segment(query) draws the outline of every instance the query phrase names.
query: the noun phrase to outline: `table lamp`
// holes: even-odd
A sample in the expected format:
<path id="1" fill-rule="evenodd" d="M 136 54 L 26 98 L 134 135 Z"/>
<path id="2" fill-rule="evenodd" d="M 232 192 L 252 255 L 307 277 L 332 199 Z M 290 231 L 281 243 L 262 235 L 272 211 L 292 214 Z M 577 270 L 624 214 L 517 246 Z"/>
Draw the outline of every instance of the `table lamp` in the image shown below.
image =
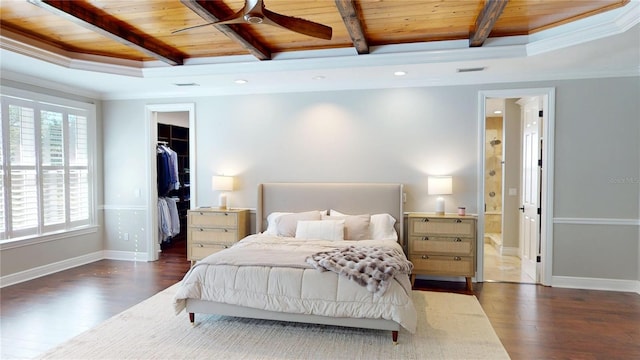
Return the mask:
<path id="1" fill-rule="evenodd" d="M 428 195 L 448 195 L 452 194 L 452 176 L 428 176 Z M 445 203 L 444 198 L 440 196 L 436 201 L 436 215 L 445 215 Z"/>
<path id="2" fill-rule="evenodd" d="M 234 178 L 231 176 L 222 176 L 218 175 L 212 177 L 212 189 L 215 191 L 220 191 L 219 198 L 219 209 L 227 209 L 227 192 L 233 190 Z"/>

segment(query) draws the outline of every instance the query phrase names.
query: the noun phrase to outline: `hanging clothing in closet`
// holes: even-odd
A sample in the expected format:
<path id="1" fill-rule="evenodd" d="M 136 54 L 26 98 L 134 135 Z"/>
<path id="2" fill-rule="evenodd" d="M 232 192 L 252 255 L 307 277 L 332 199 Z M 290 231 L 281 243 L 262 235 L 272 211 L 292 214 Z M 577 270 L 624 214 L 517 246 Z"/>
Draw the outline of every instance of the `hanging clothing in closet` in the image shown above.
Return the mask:
<path id="1" fill-rule="evenodd" d="M 178 162 L 177 153 L 165 144 L 158 144 L 157 149 L 157 166 L 158 208 L 158 240 L 160 244 L 166 242 L 180 233 L 180 222 L 176 202 L 180 200 L 167 196 L 171 191 L 179 189 Z"/>
<path id="2" fill-rule="evenodd" d="M 169 241 L 173 237 L 180 233 L 180 222 L 177 208 L 176 199 L 168 197 L 159 197 L 157 206 L 158 208 L 158 232 L 159 230 L 158 242 L 163 243 Z"/>
<path id="3" fill-rule="evenodd" d="M 178 160 L 177 153 L 165 145 L 159 144 L 157 147 L 157 171 L 158 193 L 159 196 L 166 196 L 171 190 L 175 190 L 179 188 L 178 164 L 177 165 Z"/>

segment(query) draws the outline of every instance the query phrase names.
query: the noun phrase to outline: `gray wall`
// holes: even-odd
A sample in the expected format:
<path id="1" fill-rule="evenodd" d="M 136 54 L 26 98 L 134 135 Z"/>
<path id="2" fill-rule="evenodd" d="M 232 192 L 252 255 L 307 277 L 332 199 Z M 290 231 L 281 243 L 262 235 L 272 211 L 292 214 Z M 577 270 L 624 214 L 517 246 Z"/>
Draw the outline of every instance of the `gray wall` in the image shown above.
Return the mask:
<path id="1" fill-rule="evenodd" d="M 406 185 L 407 198 L 406 211 L 431 211 L 436 199 L 427 195 L 426 178 L 428 174 L 450 174 L 454 176 L 454 194 L 447 198 L 447 209 L 451 211 L 460 205 L 465 205 L 470 213 L 477 213 L 477 93 L 482 90 L 556 87 L 555 191 L 554 214 L 563 221 L 555 224 L 553 275 L 596 278 L 638 280 L 638 226 L 633 224 L 639 216 L 638 158 L 640 138 L 638 99 L 640 95 L 637 77 L 468 86 L 211 97 L 178 100 L 196 103 L 197 179 L 197 206 L 216 205 L 217 194 L 210 190 L 210 176 L 220 173 L 237 176 L 238 189 L 230 196 L 233 207 L 256 207 L 256 185 L 261 182 L 282 181 L 356 181 L 401 182 Z M 140 171 L 145 166 L 140 145 L 135 142 L 144 127 L 144 105 L 170 101 L 149 98 L 149 100 L 105 101 L 105 178 L 106 202 L 132 203 L 130 195 L 134 187 L 148 188 Z M 130 245 L 108 235 L 106 242 L 109 249 L 131 249 Z M 603 233 L 616 233 L 616 239 L 598 237 L 598 231 L 584 231 L 593 226 Z M 622 225 L 596 224 L 604 219 L 623 219 Z M 127 162 L 119 161 L 115 154 L 131 154 Z M 618 183 L 619 178 L 630 179 L 625 183 Z"/>
<path id="2" fill-rule="evenodd" d="M 349 91 L 195 98 L 104 101 L 102 109 L 104 152 L 104 198 L 105 218 L 104 249 L 108 251 L 144 252 L 149 229 L 145 229 L 146 199 L 156 186 L 146 182 L 147 150 L 141 138 L 145 132 L 145 105 L 176 102 L 196 104 L 195 138 L 197 142 L 197 204 L 203 206 L 217 203 L 217 194 L 210 190 L 210 176 L 219 173 L 237 176 L 238 189 L 232 194 L 231 201 L 234 207 L 256 207 L 256 184 L 273 181 L 353 181 L 398 182 L 406 184 L 407 200 L 405 211 L 431 211 L 436 199 L 427 195 L 426 178 L 428 174 L 449 174 L 454 176 L 454 194 L 447 197 L 447 211 L 464 204 L 470 213 L 477 213 L 478 122 L 477 117 L 478 90 L 556 87 L 555 198 L 553 203 L 555 219 L 553 275 L 626 280 L 639 280 L 639 230 L 640 192 L 638 181 L 640 173 L 639 77 L 620 78 L 466 86 Z M 31 253 L 36 255 L 48 249 L 33 248 Z M 607 223 L 607 219 L 621 220 L 622 225 Z M 122 238 L 124 231 L 130 234 L 129 242 Z"/>

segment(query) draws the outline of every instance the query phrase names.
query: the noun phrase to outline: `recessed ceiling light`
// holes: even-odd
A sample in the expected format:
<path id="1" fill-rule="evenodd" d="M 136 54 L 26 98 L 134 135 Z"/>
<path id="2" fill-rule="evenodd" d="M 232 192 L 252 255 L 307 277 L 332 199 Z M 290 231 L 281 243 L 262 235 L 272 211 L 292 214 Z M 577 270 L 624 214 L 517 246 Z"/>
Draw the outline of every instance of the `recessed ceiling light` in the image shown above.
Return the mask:
<path id="1" fill-rule="evenodd" d="M 396 76 L 404 76 L 408 73 L 404 71 L 395 71 L 394 74 Z"/>
<path id="2" fill-rule="evenodd" d="M 237 84 L 244 84 L 248 83 L 248 80 L 242 79 L 236 79 L 234 82 Z"/>
<path id="3" fill-rule="evenodd" d="M 313 76 L 312 79 L 315 80 L 321 80 L 325 79 L 325 76 L 321 75 L 316 75 L 318 76 Z"/>
<path id="4" fill-rule="evenodd" d="M 495 109 L 494 114 L 502 114 L 502 111 L 500 110 L 496 110 Z"/>

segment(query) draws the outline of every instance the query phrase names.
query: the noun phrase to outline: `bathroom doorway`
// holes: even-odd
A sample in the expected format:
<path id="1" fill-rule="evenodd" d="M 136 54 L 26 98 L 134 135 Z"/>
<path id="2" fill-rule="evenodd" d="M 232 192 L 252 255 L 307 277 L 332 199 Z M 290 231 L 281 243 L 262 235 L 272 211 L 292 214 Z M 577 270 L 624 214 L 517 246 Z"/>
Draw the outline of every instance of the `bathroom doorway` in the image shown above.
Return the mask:
<path id="1" fill-rule="evenodd" d="M 538 283 L 550 286 L 552 281 L 553 244 L 553 146 L 555 115 L 555 88 L 535 88 L 531 89 L 493 90 L 479 91 L 479 136 L 478 201 L 480 205 L 478 217 L 478 263 L 476 281 L 505 281 L 523 283 Z M 538 127 L 534 142 L 530 131 L 521 130 L 533 125 Z M 533 270 L 527 278 L 523 273 L 524 269 Z M 536 108 L 532 110 L 531 104 L 536 104 Z M 536 199 L 532 205 L 531 198 Z"/>
<path id="2" fill-rule="evenodd" d="M 521 168 L 521 108 L 519 104 L 520 98 L 490 98 L 486 99 L 484 178 L 484 234 L 483 238 L 484 264 L 484 281 L 527 283 L 536 283 L 535 279 L 527 275 L 522 266 L 518 216 Z"/>

